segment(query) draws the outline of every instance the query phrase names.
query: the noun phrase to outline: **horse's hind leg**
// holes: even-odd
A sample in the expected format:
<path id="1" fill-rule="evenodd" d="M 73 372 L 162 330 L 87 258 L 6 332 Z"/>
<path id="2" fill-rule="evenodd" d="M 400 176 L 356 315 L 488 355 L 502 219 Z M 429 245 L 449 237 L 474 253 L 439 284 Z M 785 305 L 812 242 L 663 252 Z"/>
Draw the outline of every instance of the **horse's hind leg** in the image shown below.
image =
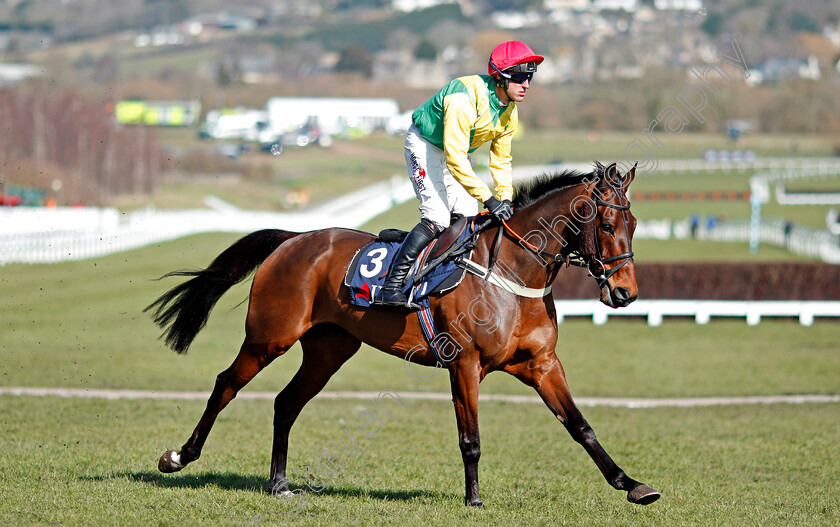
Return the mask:
<path id="1" fill-rule="evenodd" d="M 219 413 L 253 377 L 286 350 L 279 351 L 275 346 L 264 344 L 252 344 L 244 343 L 238 355 L 229 368 L 219 374 L 212 392 L 208 400 L 206 408 L 192 435 L 179 451 L 166 451 L 160 459 L 158 467 L 161 472 L 167 473 L 179 471 L 189 463 L 198 459 L 201 453 L 202 448 Z"/>
<path id="2" fill-rule="evenodd" d="M 625 473 L 611 458 L 600 444 L 594 432 L 577 407 L 572 399 L 562 366 L 553 351 L 543 354 L 538 358 L 505 367 L 505 371 L 514 375 L 526 384 L 534 387 L 548 407 L 565 426 L 575 441 L 581 444 L 596 464 L 606 479 L 614 488 L 628 492 L 628 500 L 633 503 L 645 505 L 655 502 L 662 495 L 654 489 L 629 477 Z"/>
<path id="3" fill-rule="evenodd" d="M 330 324 L 324 324 L 311 328 L 300 340 L 303 350 L 303 359 L 301 367 L 291 381 L 278 395 L 275 400 L 274 437 L 273 443 L 269 492 L 276 494 L 283 494 L 289 491 L 286 469 L 289 433 L 292 426 L 305 405 L 324 387 L 332 375 L 359 349 L 361 342 L 340 327 Z"/>

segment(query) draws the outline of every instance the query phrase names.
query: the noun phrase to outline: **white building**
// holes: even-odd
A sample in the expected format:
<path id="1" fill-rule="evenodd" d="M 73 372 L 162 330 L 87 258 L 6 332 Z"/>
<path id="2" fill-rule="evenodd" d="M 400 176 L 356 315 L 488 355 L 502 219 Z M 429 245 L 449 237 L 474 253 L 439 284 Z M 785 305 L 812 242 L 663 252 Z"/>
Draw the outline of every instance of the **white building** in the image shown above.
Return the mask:
<path id="1" fill-rule="evenodd" d="M 0 63 L 0 87 L 13 85 L 30 78 L 43 77 L 46 73 L 45 68 L 37 65 L 20 63 Z"/>
<path id="2" fill-rule="evenodd" d="M 438 5 L 443 4 L 459 3 L 459 0 L 392 0 L 392 8 L 397 11 L 408 12 L 425 9 Z"/>
<path id="3" fill-rule="evenodd" d="M 592 9 L 596 11 L 607 10 L 623 10 L 627 12 L 633 12 L 637 10 L 640 4 L 639 0 L 593 0 L 592 5 Z"/>
<path id="4" fill-rule="evenodd" d="M 544 0 L 544 7 L 550 11 L 561 9 L 559 10 L 567 10 L 582 11 L 587 10 L 590 6 L 590 0 Z"/>
<path id="5" fill-rule="evenodd" d="M 703 6 L 702 0 L 654 0 L 654 7 L 659 10 L 674 10 L 695 11 L 699 11 Z"/>
<path id="6" fill-rule="evenodd" d="M 519 29 L 529 27 L 538 27 L 546 22 L 545 17 L 540 13 L 536 11 L 497 11 L 491 14 L 491 19 L 495 26 L 505 29 Z"/>
<path id="7" fill-rule="evenodd" d="M 307 124 L 316 125 L 322 134 L 338 134 L 348 128 L 358 128 L 368 131 L 387 127 L 391 119 L 399 115 L 399 108 L 395 99 L 377 98 L 361 98 L 275 97 L 268 100 L 267 105 L 268 126 L 274 135 L 279 136 Z"/>

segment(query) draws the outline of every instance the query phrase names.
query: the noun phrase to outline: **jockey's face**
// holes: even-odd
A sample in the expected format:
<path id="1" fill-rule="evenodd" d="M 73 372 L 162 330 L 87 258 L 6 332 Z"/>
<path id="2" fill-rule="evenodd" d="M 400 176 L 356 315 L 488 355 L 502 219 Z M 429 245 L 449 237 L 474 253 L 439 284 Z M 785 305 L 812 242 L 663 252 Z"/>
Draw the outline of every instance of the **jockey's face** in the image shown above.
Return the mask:
<path id="1" fill-rule="evenodd" d="M 526 92 L 530 87 L 530 81 L 526 79 L 521 83 L 516 83 L 511 80 L 508 82 L 508 86 L 506 90 L 506 94 L 509 99 L 515 102 L 521 102 L 524 100 Z"/>

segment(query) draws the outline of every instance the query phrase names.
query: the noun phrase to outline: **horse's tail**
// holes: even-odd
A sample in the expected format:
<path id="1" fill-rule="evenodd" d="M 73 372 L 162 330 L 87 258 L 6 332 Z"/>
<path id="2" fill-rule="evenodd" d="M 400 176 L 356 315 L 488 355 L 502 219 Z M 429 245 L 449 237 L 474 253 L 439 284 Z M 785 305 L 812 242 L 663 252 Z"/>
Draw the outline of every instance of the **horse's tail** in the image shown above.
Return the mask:
<path id="1" fill-rule="evenodd" d="M 165 330 L 162 336 L 169 347 L 179 353 L 186 353 L 198 332 L 205 326 L 211 310 L 223 294 L 234 285 L 242 281 L 253 271 L 278 247 L 285 241 L 300 234 L 298 233 L 272 229 L 264 229 L 244 236 L 215 258 L 207 269 L 195 271 L 177 271 L 166 274 L 162 278 L 173 276 L 189 276 L 193 278 L 173 288 L 161 296 L 143 311 L 154 311 L 153 321 Z"/>

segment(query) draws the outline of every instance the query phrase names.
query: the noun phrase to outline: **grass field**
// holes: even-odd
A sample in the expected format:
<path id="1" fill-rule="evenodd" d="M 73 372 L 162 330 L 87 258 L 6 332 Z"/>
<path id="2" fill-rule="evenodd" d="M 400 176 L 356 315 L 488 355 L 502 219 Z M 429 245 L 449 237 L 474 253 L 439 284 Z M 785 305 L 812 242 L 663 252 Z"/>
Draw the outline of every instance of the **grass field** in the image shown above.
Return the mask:
<path id="1" fill-rule="evenodd" d="M 199 461 L 178 474 L 162 475 L 155 470 L 159 455 L 184 443 L 204 408 L 201 401 L 129 401 L 0 396 L 0 524 L 7 525 L 614 525 L 731 525 L 826 526 L 839 524 L 840 430 L 836 404 L 774 405 L 638 410 L 590 407 L 583 410 L 607 450 L 630 475 L 663 491 L 660 502 L 645 508 L 626 503 L 624 494 L 610 489 L 587 456 L 542 404 L 481 403 L 482 456 L 480 472 L 485 511 L 467 510 L 463 505 L 463 475 L 452 406 L 447 402 L 407 400 L 376 437 L 359 439 L 358 455 L 342 455 L 340 474 L 315 482 L 325 486 L 321 493 L 306 492 L 305 480 L 291 480 L 307 501 L 302 513 L 264 493 L 269 467 L 272 402 L 236 400 L 222 413 Z M 152 279 L 172 269 L 205 265 L 236 237 L 207 234 L 95 260 L 46 266 L 11 265 L 0 270 L 0 385 L 210 391 L 216 375 L 230 363 L 241 340 L 248 284 L 240 285 L 224 297 L 188 355 L 178 357 L 157 341 L 158 331 L 141 309 L 177 281 Z M 707 327 L 674 320 L 652 329 L 641 321 L 617 320 L 599 328 L 584 320 L 567 320 L 560 328 L 559 353 L 575 396 L 682 397 L 727 395 L 834 394 L 840 392 L 837 322 L 819 321 L 808 329 L 793 321 L 765 321 L 751 328 L 742 320 L 712 321 Z M 315 400 L 302 414 L 291 436 L 290 467 L 311 464 L 370 404 L 362 400 Z M 449 391 L 443 375 L 425 384 L 408 377 L 400 361 L 365 346 L 331 381 L 326 390 Z M 294 349 L 255 379 L 245 390 L 279 391 L 298 367 L 301 352 Z M 482 393 L 534 394 L 509 376 L 496 372 L 482 383 Z"/>
<path id="2" fill-rule="evenodd" d="M 645 509 L 625 502 L 624 494 L 610 489 L 580 447 L 573 442 L 544 407 L 484 402 L 481 408 L 482 445 L 481 486 L 486 510 L 469 510 L 463 506 L 463 477 L 451 404 L 408 401 L 375 437 L 358 440 L 358 454 L 340 456 L 341 470 L 335 477 L 311 482 L 325 489 L 317 495 L 296 482 L 306 504 L 277 501 L 264 494 L 271 434 L 272 404 L 268 401 L 238 401 L 225 411 L 208 441 L 202 459 L 178 474 L 165 476 L 155 471 L 156 458 L 165 449 L 183 440 L 204 406 L 197 402 L 98 401 L 7 397 L 2 400 L 5 431 L 1 448 L 3 504 L 0 520 L 4 525 L 485 525 L 715 525 L 832 526 L 840 521 L 836 481 L 840 475 L 836 405 L 774 406 L 644 410 L 588 409 L 587 414 L 605 446 L 629 474 L 661 489 L 664 498 Z M 290 440 L 290 467 L 310 464 L 331 442 L 344 440 L 344 429 L 365 406 L 358 401 L 314 401 L 301 416 Z"/>

